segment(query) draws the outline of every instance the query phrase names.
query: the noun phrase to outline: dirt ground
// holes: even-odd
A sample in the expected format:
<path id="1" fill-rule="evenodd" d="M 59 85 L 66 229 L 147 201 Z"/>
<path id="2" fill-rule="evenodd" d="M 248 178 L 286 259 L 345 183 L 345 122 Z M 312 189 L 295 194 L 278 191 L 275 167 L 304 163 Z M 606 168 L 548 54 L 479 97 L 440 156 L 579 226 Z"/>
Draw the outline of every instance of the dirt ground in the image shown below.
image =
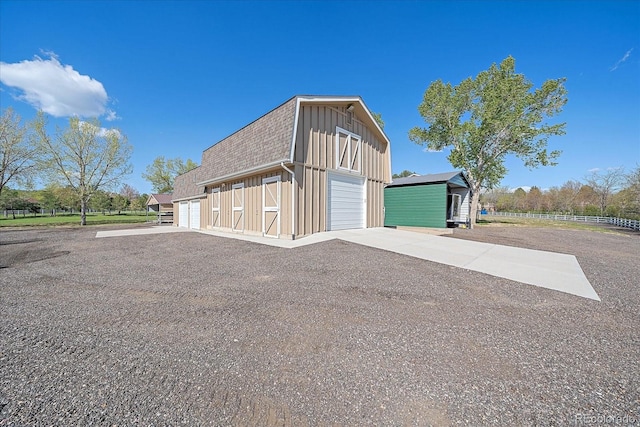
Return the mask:
<path id="1" fill-rule="evenodd" d="M 638 425 L 640 421 L 640 234 L 511 227 L 486 227 L 457 231 L 450 238 L 462 238 L 574 254 L 602 301 L 600 302 L 336 240 L 294 249 L 283 249 L 196 233 L 180 233 L 95 239 L 96 228 L 0 230 L 0 425 L 194 425 L 311 426 L 586 425 Z"/>

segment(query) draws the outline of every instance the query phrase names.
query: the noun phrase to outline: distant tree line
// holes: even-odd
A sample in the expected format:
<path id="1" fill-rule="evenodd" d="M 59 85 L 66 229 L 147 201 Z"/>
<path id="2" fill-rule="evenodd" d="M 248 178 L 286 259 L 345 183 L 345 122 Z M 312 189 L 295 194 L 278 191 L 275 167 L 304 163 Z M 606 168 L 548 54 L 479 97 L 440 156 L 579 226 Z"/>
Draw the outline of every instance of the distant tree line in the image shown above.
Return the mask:
<path id="1" fill-rule="evenodd" d="M 129 161 L 133 147 L 128 144 L 126 136 L 118 129 L 104 129 L 97 119 L 83 120 L 77 117 L 71 117 L 66 128 L 57 127 L 52 135 L 48 129 L 48 117 L 40 111 L 34 120 L 25 123 L 11 108 L 6 108 L 0 118 L 0 210 L 12 212 L 19 211 L 23 214 L 46 211 L 53 215 L 62 210 L 80 212 L 80 224 L 86 225 L 86 211 L 119 212 L 126 210 L 142 211 L 146 209 L 147 194 L 140 195 L 131 185 L 121 183 L 133 171 Z M 168 159 L 157 157 L 142 176 L 152 184 L 154 191 L 161 193 L 172 193 L 174 177 L 197 167 L 189 158 L 186 162 L 179 158 Z M 31 189 L 41 181 L 46 187 L 40 190 L 17 190 L 16 188 Z M 112 191 L 122 185 L 120 192 Z"/>
<path id="2" fill-rule="evenodd" d="M 559 187 L 554 187 L 543 190 L 535 186 L 526 191 L 520 187 L 514 191 L 503 186 L 483 193 L 481 197 L 481 201 L 483 209 L 507 212 L 551 213 L 562 214 L 622 217 L 632 219 L 640 219 L 640 166 L 638 166 L 628 174 L 621 169 L 614 169 L 603 172 L 595 171 L 585 178 L 582 182 L 570 180 Z"/>
<path id="3" fill-rule="evenodd" d="M 42 214 L 54 216 L 62 212 L 67 213 L 81 212 L 81 201 L 75 191 L 69 186 L 49 185 L 43 190 L 18 190 L 5 188 L 0 197 L 0 211 L 15 218 L 17 210 L 23 216 L 30 214 Z M 149 197 L 147 194 L 140 194 L 128 184 L 124 184 L 119 192 L 109 192 L 101 190 L 95 191 L 89 201 L 87 207 L 88 211 L 115 214 L 120 214 L 125 211 L 146 212 L 146 204 Z"/>

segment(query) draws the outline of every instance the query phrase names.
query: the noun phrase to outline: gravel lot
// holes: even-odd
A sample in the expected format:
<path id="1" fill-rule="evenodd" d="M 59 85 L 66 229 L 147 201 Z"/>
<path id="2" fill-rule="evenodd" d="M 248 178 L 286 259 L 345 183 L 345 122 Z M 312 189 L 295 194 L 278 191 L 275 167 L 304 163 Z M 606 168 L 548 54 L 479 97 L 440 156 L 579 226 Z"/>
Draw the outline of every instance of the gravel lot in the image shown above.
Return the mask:
<path id="1" fill-rule="evenodd" d="M 640 235 L 512 227 L 488 227 L 457 231 L 452 238 L 463 238 L 575 254 L 602 302 L 596 301 L 340 241 L 331 241 L 291 250 L 192 233 L 94 239 L 96 229 L 0 230 L 0 425 L 250 425 L 261 426 L 388 425 L 640 425 Z"/>

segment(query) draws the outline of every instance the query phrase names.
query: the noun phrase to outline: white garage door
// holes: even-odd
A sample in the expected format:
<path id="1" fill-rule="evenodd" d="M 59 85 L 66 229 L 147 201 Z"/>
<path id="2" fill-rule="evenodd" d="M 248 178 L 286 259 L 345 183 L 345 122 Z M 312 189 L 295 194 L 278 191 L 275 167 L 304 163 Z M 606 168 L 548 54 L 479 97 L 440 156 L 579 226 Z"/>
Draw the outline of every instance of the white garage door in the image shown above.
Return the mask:
<path id="1" fill-rule="evenodd" d="M 179 219 L 178 223 L 179 227 L 183 227 L 187 228 L 188 226 L 188 221 L 189 217 L 188 213 L 189 211 L 188 206 L 188 202 L 181 202 L 179 206 Z"/>
<path id="2" fill-rule="evenodd" d="M 327 230 L 333 230 L 365 228 L 365 208 L 364 177 L 360 176 L 353 176 L 338 174 L 328 174 L 328 197 L 327 220 Z"/>
<path id="3" fill-rule="evenodd" d="M 195 229 L 200 229 L 200 200 L 190 201 L 190 228 Z"/>

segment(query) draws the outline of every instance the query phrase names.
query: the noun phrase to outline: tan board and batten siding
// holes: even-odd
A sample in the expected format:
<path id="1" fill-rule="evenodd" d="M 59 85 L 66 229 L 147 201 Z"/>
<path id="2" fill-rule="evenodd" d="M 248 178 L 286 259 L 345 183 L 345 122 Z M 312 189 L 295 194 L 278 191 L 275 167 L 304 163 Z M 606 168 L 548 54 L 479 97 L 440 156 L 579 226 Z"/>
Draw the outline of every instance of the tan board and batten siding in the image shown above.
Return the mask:
<path id="1" fill-rule="evenodd" d="M 270 112 L 204 151 L 200 167 L 176 178 L 174 189 L 174 226 L 190 226 L 178 223 L 180 202 L 200 198 L 200 228 L 284 238 L 296 238 L 327 230 L 328 188 L 329 174 L 341 174 L 347 176 L 363 176 L 365 181 L 365 227 L 378 227 L 384 224 L 383 186 L 391 181 L 389 142 L 359 97 L 307 97 L 299 96 L 291 99 Z M 359 156 L 359 164 L 356 171 L 341 169 L 336 146 L 336 134 L 343 131 L 360 140 L 359 153 L 352 153 L 345 156 Z M 346 111 L 349 105 L 356 107 L 351 115 Z M 337 149 L 344 150 L 342 141 Z"/>
<path id="2" fill-rule="evenodd" d="M 338 172 L 336 149 L 336 129 L 340 128 L 362 137 L 362 170 L 361 175 L 366 176 L 366 227 L 383 227 L 383 189 L 390 176 L 388 157 L 388 144 L 380 141 L 367 126 L 354 115 L 351 125 L 346 123 L 346 107 L 334 107 L 330 105 L 303 104 L 300 109 L 295 154 L 295 173 L 300 185 L 297 192 L 298 208 L 297 221 L 298 234 L 305 235 L 327 230 L 327 172 Z"/>

